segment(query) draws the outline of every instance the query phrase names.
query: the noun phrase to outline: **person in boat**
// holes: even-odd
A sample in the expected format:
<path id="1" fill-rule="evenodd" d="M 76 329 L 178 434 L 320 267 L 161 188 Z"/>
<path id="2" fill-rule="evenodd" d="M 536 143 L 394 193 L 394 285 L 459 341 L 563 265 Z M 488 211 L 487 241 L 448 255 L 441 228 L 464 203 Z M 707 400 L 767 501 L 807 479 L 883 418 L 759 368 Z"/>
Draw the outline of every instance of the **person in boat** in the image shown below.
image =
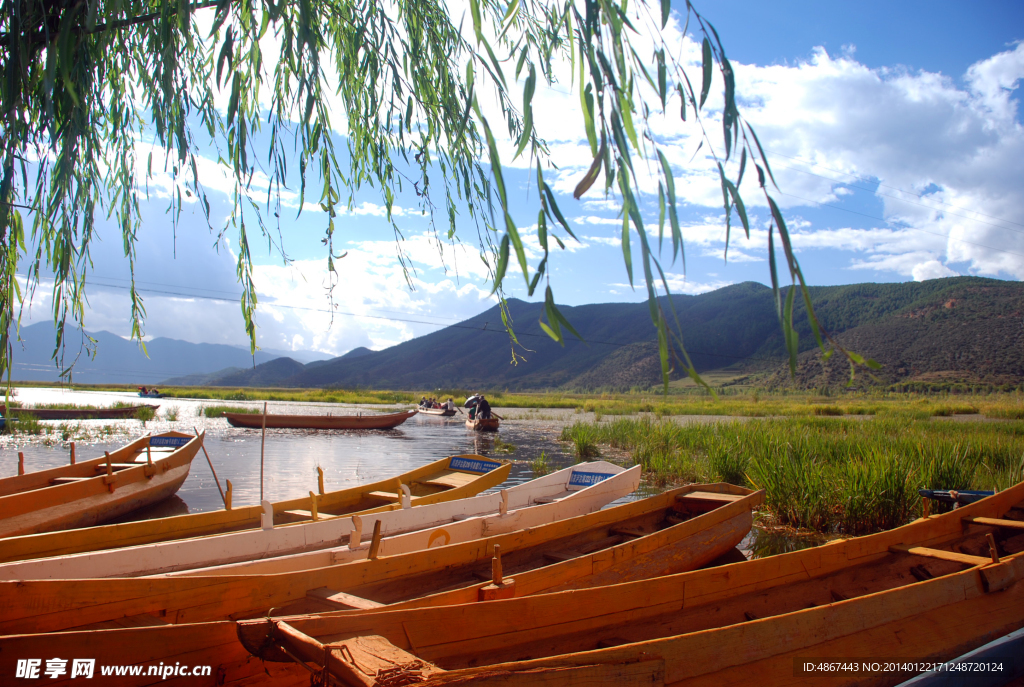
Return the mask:
<path id="1" fill-rule="evenodd" d="M 442 406 L 443 410 L 455 411 L 455 405 L 453 401 L 453 398 L 449 398 Z"/>
<path id="2" fill-rule="evenodd" d="M 485 397 L 481 395 L 476 406 L 476 416 L 480 419 L 491 419 L 491 408 Z"/>
<path id="3" fill-rule="evenodd" d="M 143 386 L 139 388 L 140 394 L 144 396 L 148 394 L 147 387 Z"/>
<path id="4" fill-rule="evenodd" d="M 419 402 L 419 406 L 424 408 L 428 406 L 427 398 L 424 395 L 422 398 L 421 396 L 421 401 Z"/>

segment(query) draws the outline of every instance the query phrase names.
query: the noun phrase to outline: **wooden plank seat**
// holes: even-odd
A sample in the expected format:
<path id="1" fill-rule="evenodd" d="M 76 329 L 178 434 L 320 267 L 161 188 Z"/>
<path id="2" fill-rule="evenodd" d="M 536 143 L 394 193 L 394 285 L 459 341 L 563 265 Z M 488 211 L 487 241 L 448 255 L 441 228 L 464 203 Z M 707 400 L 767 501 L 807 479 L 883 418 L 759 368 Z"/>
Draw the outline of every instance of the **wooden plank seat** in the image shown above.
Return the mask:
<path id="1" fill-rule="evenodd" d="M 114 471 L 137 467 L 144 463 L 111 463 L 111 467 Z M 104 463 L 95 466 L 96 472 L 106 472 L 106 464 Z"/>
<path id="2" fill-rule="evenodd" d="M 573 492 L 567 490 L 559 493 L 548 496 L 533 497 L 532 502 L 539 505 L 557 502 L 566 497 Z"/>
<path id="3" fill-rule="evenodd" d="M 922 547 L 901 545 L 889 546 L 890 551 L 896 553 L 903 553 L 917 556 L 933 558 L 950 561 L 972 566 L 991 564 L 992 560 L 988 558 L 949 551 Z"/>
<path id="4" fill-rule="evenodd" d="M 964 523 L 1002 528 L 1017 529 L 1024 530 L 1024 522 L 1019 521 L 982 517 L 968 517 L 963 519 Z"/>
<path id="5" fill-rule="evenodd" d="M 723 505 L 741 500 L 744 496 L 733 494 L 712 492 L 700 491 L 692 491 L 676 497 L 678 502 L 693 502 L 714 503 Z"/>
<path id="6" fill-rule="evenodd" d="M 614 535 L 621 535 L 629 537 L 638 538 L 646 536 L 650 533 L 641 530 L 629 528 L 613 528 L 609 531 Z"/>
<path id="7" fill-rule="evenodd" d="M 423 480 L 419 480 L 418 483 L 425 485 L 442 487 L 451 489 L 463 486 L 470 483 L 479 477 L 476 475 L 468 473 L 453 471 L 448 471 L 429 479 Z"/>
<path id="8" fill-rule="evenodd" d="M 367 494 L 368 497 L 378 499 L 390 501 L 399 501 L 399 495 L 393 492 L 379 491 L 374 491 Z"/>
<path id="9" fill-rule="evenodd" d="M 326 605 L 338 610 L 344 610 L 359 609 L 363 610 L 383 607 L 381 606 L 385 605 L 374 601 L 331 589 L 327 587 L 323 587 L 307 591 L 307 598 Z"/>
<path id="10" fill-rule="evenodd" d="M 58 477 L 50 480 L 50 485 L 56 485 L 67 484 L 81 481 L 85 481 L 94 478 L 84 477 Z"/>

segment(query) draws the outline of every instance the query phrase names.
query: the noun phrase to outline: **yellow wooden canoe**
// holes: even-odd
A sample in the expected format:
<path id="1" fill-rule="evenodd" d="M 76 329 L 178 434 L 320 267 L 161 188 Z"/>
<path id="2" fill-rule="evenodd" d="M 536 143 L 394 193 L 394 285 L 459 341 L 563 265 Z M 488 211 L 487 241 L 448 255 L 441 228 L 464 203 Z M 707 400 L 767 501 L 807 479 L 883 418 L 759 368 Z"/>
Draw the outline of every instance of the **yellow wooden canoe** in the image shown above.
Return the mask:
<path id="1" fill-rule="evenodd" d="M 314 507 L 318 518 L 400 509 L 404 486 L 411 492 L 411 506 L 423 505 L 473 496 L 505 481 L 511 468 L 510 464 L 471 454 L 441 459 L 389 479 L 324 494 L 322 480 L 318 494 L 271 504 L 274 526 L 312 520 Z M 0 561 L 4 562 L 100 550 L 230 532 L 259 527 L 263 524 L 265 506 L 253 505 L 221 510 L 82 529 L 68 532 L 30 535 L 6 539 L 0 547 Z"/>
<path id="2" fill-rule="evenodd" d="M 518 529 L 516 511 L 509 511 L 506 524 L 495 518 L 482 539 L 319 569 L 260 575 L 205 576 L 59 580 L 0 581 L 0 634 L 51 632 L 88 625 L 130 622 L 134 624 L 191 623 L 275 614 L 334 608 L 362 608 L 409 601 L 449 590 L 453 594 L 411 603 L 415 605 L 490 598 L 486 583 L 491 580 L 494 546 L 499 546 L 507 574 L 517 582 L 501 588 L 504 595 L 518 595 L 649 577 L 704 565 L 737 545 L 751 527 L 751 509 L 761 502 L 762 494 L 729 485 L 693 485 L 642 500 L 540 526 Z M 523 509 L 532 512 L 561 506 L 555 503 Z"/>
<path id="3" fill-rule="evenodd" d="M 644 581 L 488 603 L 385 612 L 375 611 L 240 622 L 239 633 L 247 650 L 268 660 L 304 660 L 308 670 L 320 670 L 329 654 L 328 671 L 340 685 L 381 685 L 386 674 L 428 685 L 614 684 L 729 686 L 750 685 L 895 685 L 937 660 L 947 660 L 1024 626 L 1024 483 L 969 506 L 882 533 L 772 557 Z M 296 684 L 305 677 L 298 670 L 277 675 L 273 685 Z"/>
<path id="4" fill-rule="evenodd" d="M 202 444 L 203 437 L 171 432 L 151 436 L 147 435 L 102 457 L 41 471 L 0 479 L 0 538 L 93 526 L 167 498 L 175 493 L 188 476 L 192 461 Z M 75 536 L 62 532 L 51 536 L 58 539 Z M 9 548 L 5 541 L 0 550 Z"/>

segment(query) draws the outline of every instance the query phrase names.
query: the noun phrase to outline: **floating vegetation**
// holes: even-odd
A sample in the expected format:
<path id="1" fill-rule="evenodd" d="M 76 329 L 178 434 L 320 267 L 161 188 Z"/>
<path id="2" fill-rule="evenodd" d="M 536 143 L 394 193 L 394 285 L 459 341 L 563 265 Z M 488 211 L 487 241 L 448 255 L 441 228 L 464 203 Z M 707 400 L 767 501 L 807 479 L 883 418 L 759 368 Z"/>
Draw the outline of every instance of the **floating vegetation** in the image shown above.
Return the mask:
<path id="1" fill-rule="evenodd" d="M 528 463 L 535 478 L 548 474 L 554 469 L 547 460 L 546 453 L 542 451 L 539 457 L 533 460 Z"/>
<path id="2" fill-rule="evenodd" d="M 262 409 L 247 407 L 239 407 L 224 405 L 213 405 L 203 407 L 201 411 L 204 416 L 208 418 L 220 418 L 224 412 L 248 414 L 262 414 Z"/>

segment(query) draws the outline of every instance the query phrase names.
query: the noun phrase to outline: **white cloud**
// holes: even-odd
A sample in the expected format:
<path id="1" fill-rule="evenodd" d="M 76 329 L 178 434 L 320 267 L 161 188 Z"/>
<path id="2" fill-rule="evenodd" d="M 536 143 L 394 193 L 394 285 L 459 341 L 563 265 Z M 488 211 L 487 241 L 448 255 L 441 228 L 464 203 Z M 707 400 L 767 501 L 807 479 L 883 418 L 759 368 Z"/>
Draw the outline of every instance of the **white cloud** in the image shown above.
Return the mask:
<path id="1" fill-rule="evenodd" d="M 957 273 L 936 260 L 932 260 L 916 265 L 912 270 L 912 275 L 915 281 L 922 281 L 939 278 L 957 276 Z"/>

